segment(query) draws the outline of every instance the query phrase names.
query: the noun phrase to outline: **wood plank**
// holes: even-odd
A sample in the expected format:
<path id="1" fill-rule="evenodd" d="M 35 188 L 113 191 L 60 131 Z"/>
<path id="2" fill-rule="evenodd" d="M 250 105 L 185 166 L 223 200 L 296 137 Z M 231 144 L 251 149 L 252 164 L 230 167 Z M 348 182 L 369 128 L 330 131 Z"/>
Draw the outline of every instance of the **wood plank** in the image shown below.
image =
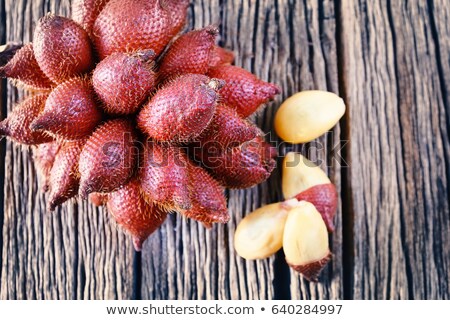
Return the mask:
<path id="1" fill-rule="evenodd" d="M 19 146 L 7 140 L 6 147 L 4 196 L 5 194 L 0 296 L 1 299 L 22 299 L 26 298 L 39 299 L 128 299 L 134 297 L 134 253 L 128 238 L 111 223 L 104 210 L 95 209 L 85 203 L 76 204 L 72 202 L 52 214 L 45 213 L 45 198 L 38 186 L 29 148 Z M 70 12 L 70 1 L 44 1 L 6 0 L 7 41 L 29 42 L 36 21 L 48 11 L 67 16 Z M 8 111 L 24 95 L 8 84 Z"/>
<path id="2" fill-rule="evenodd" d="M 233 248 L 233 236 L 236 226 L 245 215 L 264 204 L 282 200 L 280 171 L 278 168 L 269 180 L 257 187 L 246 190 L 229 192 L 229 208 L 232 219 L 226 226 L 216 226 L 210 231 L 193 221 L 186 221 L 178 216 L 170 218 L 162 229 L 147 242 L 142 254 L 142 298 L 197 299 L 211 298 L 226 299 L 319 298 L 337 299 L 343 297 L 342 276 L 342 239 L 340 212 L 336 220 L 337 227 L 332 239 L 333 250 L 335 255 L 332 263 L 319 284 L 308 283 L 289 270 L 282 254 L 263 261 L 245 261 L 236 255 Z M 193 1 L 190 14 L 190 27 L 200 28 L 210 23 L 219 22 L 222 36 L 221 44 L 237 53 L 236 65 L 249 69 L 265 80 L 277 83 L 283 88 L 283 94 L 256 116 L 255 120 L 265 132 L 270 132 L 274 144 L 281 141 L 274 136 L 272 120 L 277 108 L 283 99 L 302 89 L 320 88 L 338 92 L 336 52 L 333 1 L 326 1 L 320 7 L 313 1 L 203 1 Z M 339 163 L 332 162 L 333 155 L 329 150 L 336 146 L 336 154 L 339 149 L 340 132 L 338 128 L 332 134 L 318 141 L 316 151 L 311 144 L 310 154 L 318 160 L 328 160 L 334 164 L 330 172 L 333 181 L 340 187 L 340 170 Z M 283 146 L 279 148 L 283 153 L 288 149 L 301 150 L 300 146 Z"/>
<path id="3" fill-rule="evenodd" d="M 0 44 L 6 42 L 6 17 L 5 4 L 3 0 L 0 4 Z M 6 80 L 2 79 L 0 82 L 0 119 L 4 118 L 6 111 Z M 4 139 L 0 139 L 0 185 L 3 185 L 4 181 L 4 177 L 5 169 L 4 165 L 5 157 L 5 143 Z M 4 218 L 3 209 L 0 212 L 0 248 L 3 248 L 3 235 L 1 231 L 3 228 L 3 222 Z M 3 190 L 0 193 L 0 208 L 3 208 L 4 200 L 4 195 Z M 2 265 L 2 254 L 0 254 L 0 266 Z M 0 267 L 0 280 L 1 276 L 2 268 Z"/>
<path id="4" fill-rule="evenodd" d="M 349 110 L 348 117 L 350 136 L 350 167 L 351 199 L 354 215 L 354 265 L 352 297 L 358 299 L 444 299 L 449 297 L 449 199 L 449 126 L 448 93 L 442 90 L 444 78 L 439 77 L 436 43 L 441 43 L 441 61 L 448 61 L 448 43 L 448 24 L 439 24 L 436 28 L 439 32 L 434 38 L 430 23 L 430 15 L 444 11 L 448 18 L 448 1 L 438 1 L 381 1 L 351 0 L 342 2 L 340 22 L 342 26 L 340 38 L 342 42 L 344 89 Z M 434 12 L 430 11 L 429 3 L 433 3 Z"/>

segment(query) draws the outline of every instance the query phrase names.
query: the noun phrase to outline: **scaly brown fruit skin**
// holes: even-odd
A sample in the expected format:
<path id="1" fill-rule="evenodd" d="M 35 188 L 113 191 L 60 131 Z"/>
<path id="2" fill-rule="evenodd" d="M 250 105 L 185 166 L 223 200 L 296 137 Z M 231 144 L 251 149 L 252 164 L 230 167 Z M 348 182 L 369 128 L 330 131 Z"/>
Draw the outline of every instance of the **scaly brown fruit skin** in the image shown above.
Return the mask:
<path id="1" fill-rule="evenodd" d="M 92 193 L 90 194 L 89 195 L 89 200 L 93 205 L 98 207 L 106 205 L 108 200 L 108 194 L 102 193 Z"/>
<path id="2" fill-rule="evenodd" d="M 330 251 L 329 254 L 322 259 L 318 261 L 304 265 L 294 265 L 290 264 L 287 260 L 288 265 L 294 270 L 300 273 L 309 281 L 313 282 L 317 282 L 320 274 L 325 267 L 331 259 L 332 255 Z"/>
<path id="3" fill-rule="evenodd" d="M 77 195 L 79 186 L 80 176 L 78 168 L 79 159 L 82 148 L 84 146 L 85 140 L 79 140 L 72 142 L 67 142 L 62 145 L 57 154 L 52 168 L 50 174 L 50 182 L 51 190 L 48 202 L 48 207 L 50 211 L 54 211 L 56 207 Z"/>
<path id="4" fill-rule="evenodd" d="M 58 142 L 54 141 L 52 142 L 46 143 L 38 145 L 37 147 L 33 149 L 33 153 L 36 169 L 41 179 L 43 185 L 42 188 L 43 191 L 46 192 L 50 189 L 50 172 L 53 166 L 55 159 L 57 153 L 58 153 L 60 146 Z"/>
<path id="5" fill-rule="evenodd" d="M 182 30 L 186 23 L 187 10 L 189 6 L 190 0 L 160 0 L 160 4 L 163 9 L 167 12 L 169 12 L 170 20 L 170 33 L 172 37 L 175 36 Z"/>
<path id="6" fill-rule="evenodd" d="M 102 112 L 97 108 L 93 90 L 89 81 L 79 77 L 67 80 L 56 87 L 50 94 L 46 102 L 43 112 L 35 119 L 31 125 L 31 130 L 43 130 L 54 136 L 69 140 L 73 140 L 86 137 L 91 134 L 102 118 Z"/>
<path id="7" fill-rule="evenodd" d="M 88 34 L 76 23 L 70 19 L 51 14 L 47 14 L 38 21 L 33 38 L 33 48 L 36 60 L 40 68 L 53 82 L 58 83 L 77 75 L 90 71 L 93 66 L 93 57 L 92 50 Z"/>
<path id="8" fill-rule="evenodd" d="M 260 183 L 268 178 L 275 167 L 276 163 L 275 159 L 277 154 L 276 149 L 264 141 L 262 137 L 256 137 L 256 138 L 241 145 L 227 150 L 219 154 L 211 154 L 203 153 L 202 161 L 205 167 L 209 169 L 215 179 L 228 188 L 233 188 L 240 189 L 250 187 Z"/>
<path id="9" fill-rule="evenodd" d="M 43 72 L 40 68 L 35 58 L 33 50 L 33 46 L 32 43 L 25 45 L 19 50 L 15 54 L 11 60 L 4 66 L 0 68 L 0 77 L 7 77 L 16 81 L 18 86 L 22 87 L 27 90 L 49 90 L 52 86 L 52 82 Z"/>
<path id="10" fill-rule="evenodd" d="M 189 172 L 189 184 L 192 207 L 188 210 L 180 212 L 187 217 L 202 222 L 206 227 L 210 227 L 212 223 L 224 223 L 228 222 L 229 218 L 226 199 L 224 195 L 224 189 L 210 176 L 206 170 L 191 163 L 188 164 Z"/>
<path id="11" fill-rule="evenodd" d="M 210 68 L 226 65 L 231 65 L 234 61 L 235 57 L 233 52 L 224 48 L 214 45 L 210 53 L 210 59 L 209 64 Z"/>
<path id="12" fill-rule="evenodd" d="M 79 168 L 81 175 L 79 194 L 82 198 L 86 198 L 88 194 L 93 192 L 108 193 L 116 190 L 128 182 L 134 172 L 137 160 L 138 151 L 136 147 L 137 136 L 133 125 L 130 121 L 122 119 L 110 120 L 98 127 L 88 139 L 80 155 Z"/>
<path id="13" fill-rule="evenodd" d="M 38 95 L 32 96 L 26 99 L 14 108 L 7 118 L 0 123 L 0 136 L 7 136 L 19 143 L 30 145 L 45 143 L 53 141 L 54 139 L 46 133 L 39 131 L 33 131 L 29 128 L 31 124 L 44 108 L 45 102 L 47 98 L 48 94 L 40 94 Z"/>
<path id="14" fill-rule="evenodd" d="M 218 82 L 203 75 L 189 74 L 176 78 L 161 88 L 143 108 L 140 112 L 137 119 L 139 129 L 150 137 L 158 141 L 167 142 L 187 142 L 197 137 L 208 125 L 213 117 L 219 96 L 217 92 Z"/>
<path id="15" fill-rule="evenodd" d="M 334 224 L 333 220 L 337 209 L 338 199 L 338 195 L 335 186 L 330 183 L 328 184 L 322 184 L 314 186 L 298 194 L 295 198 L 300 201 L 304 200 L 313 204 L 321 215 L 326 225 L 329 232 L 334 232 Z"/>
<path id="16" fill-rule="evenodd" d="M 131 182 L 113 193 L 109 194 L 107 203 L 108 211 L 115 219 L 117 223 L 131 234 L 136 251 L 141 251 L 143 242 L 156 230 L 159 228 L 166 218 L 167 212 L 156 205 L 146 201 L 141 191 L 139 183 L 137 180 L 132 180 Z"/>
<path id="17" fill-rule="evenodd" d="M 172 78 L 179 75 L 191 73 L 198 74 L 206 74 L 209 68 L 211 52 L 219 29 L 215 26 L 209 26 L 202 29 L 189 32 L 182 35 L 169 47 L 169 49 L 163 58 L 159 70 L 159 79 L 163 80 Z"/>
<path id="18" fill-rule="evenodd" d="M 312 203 L 320 213 L 324 221 L 329 232 L 333 232 L 334 228 L 333 220 L 338 206 L 338 197 L 336 188 L 331 182 L 329 178 L 323 170 L 319 167 L 300 154 L 293 152 L 288 152 L 283 161 L 282 189 L 285 199 L 295 198 L 300 201 L 303 200 Z"/>
<path id="19" fill-rule="evenodd" d="M 23 45 L 21 43 L 15 42 L 9 42 L 3 45 L 0 45 L 0 67 L 2 67 L 8 63 L 13 57 L 17 51 L 21 49 Z"/>
<path id="20" fill-rule="evenodd" d="M 147 60 L 154 56 L 153 51 L 146 51 L 137 53 L 131 55 L 123 53 L 115 53 L 102 60 L 96 67 L 93 73 L 92 80 L 93 86 L 99 98 L 104 102 L 103 109 L 108 114 L 122 115 L 131 114 L 136 112 L 155 86 L 156 76 Z"/>
<path id="21" fill-rule="evenodd" d="M 310 281 L 316 281 L 320 273 L 331 258 L 331 254 L 329 248 L 329 238 L 326 226 L 321 215 L 317 210 L 314 205 L 306 201 L 298 201 L 295 204 L 296 199 L 291 199 L 284 202 L 287 205 L 294 204 L 289 211 L 285 224 L 283 235 L 283 249 L 286 261 L 290 267 L 303 275 Z"/>
<path id="22" fill-rule="evenodd" d="M 92 39 L 92 30 L 96 19 L 101 11 L 109 0 L 74 0 L 72 3 L 72 19 L 76 22 L 81 25 Z"/>
<path id="23" fill-rule="evenodd" d="M 148 140 L 144 148 L 143 155 L 143 160 L 140 164 L 139 175 L 142 190 L 145 194 L 147 199 L 158 204 L 168 210 L 185 210 L 190 208 L 191 204 L 188 187 L 189 179 L 187 164 L 189 160 L 180 148 L 166 144 L 161 144 Z"/>
<path id="24" fill-rule="evenodd" d="M 94 24 L 93 32 L 95 45 L 101 60 L 115 52 L 132 52 L 150 49 L 154 51 L 156 55 L 159 55 L 170 40 L 174 31 L 171 25 L 170 10 L 162 7 L 159 0 L 149 0 L 145 1 L 137 0 L 111 0 L 106 5 L 99 15 Z"/>
<path id="25" fill-rule="evenodd" d="M 274 84 L 268 83 L 261 80 L 247 70 L 235 66 L 227 65 L 216 67 L 210 69 L 207 75 L 212 78 L 216 78 L 224 80 L 225 84 L 219 92 L 222 98 L 224 103 L 236 109 L 237 113 L 242 117 L 247 117 L 256 111 L 260 105 L 274 98 L 276 94 L 281 92 L 278 86 Z"/>
<path id="26" fill-rule="evenodd" d="M 207 148 L 208 145 L 216 148 L 222 150 L 235 147 L 245 142 L 252 140 L 258 135 L 263 135 L 262 131 L 252 123 L 240 117 L 235 110 L 223 104 L 219 104 L 216 109 L 213 119 L 209 125 L 200 135 L 196 140 L 202 148 Z"/>

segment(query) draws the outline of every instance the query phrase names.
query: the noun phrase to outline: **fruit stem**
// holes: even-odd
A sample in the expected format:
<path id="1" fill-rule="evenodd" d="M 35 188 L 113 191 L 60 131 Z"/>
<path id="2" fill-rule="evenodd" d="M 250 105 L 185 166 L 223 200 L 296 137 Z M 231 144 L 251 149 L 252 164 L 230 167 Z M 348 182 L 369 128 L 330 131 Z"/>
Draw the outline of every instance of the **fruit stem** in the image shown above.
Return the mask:
<path id="1" fill-rule="evenodd" d="M 214 90 L 217 91 L 221 89 L 226 83 L 225 81 L 220 79 L 214 78 L 213 78 L 208 82 L 208 86 Z"/>
<path id="2" fill-rule="evenodd" d="M 154 51 L 150 49 L 149 50 L 145 50 L 137 52 L 136 54 L 139 59 L 145 63 L 153 60 L 156 56 Z"/>

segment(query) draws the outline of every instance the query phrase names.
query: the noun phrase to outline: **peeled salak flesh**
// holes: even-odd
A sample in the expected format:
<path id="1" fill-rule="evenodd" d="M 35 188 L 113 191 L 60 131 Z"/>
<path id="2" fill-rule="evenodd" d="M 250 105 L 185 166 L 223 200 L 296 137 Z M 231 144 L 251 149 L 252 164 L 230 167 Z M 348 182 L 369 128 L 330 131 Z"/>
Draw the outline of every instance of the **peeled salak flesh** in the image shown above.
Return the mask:
<path id="1" fill-rule="evenodd" d="M 218 46 L 219 25 L 211 25 L 184 33 L 190 0 L 72 0 L 72 19 L 48 13 L 37 22 L 32 41 L 3 62 L 0 75 L 11 79 L 13 84 L 29 92 L 30 96 L 16 106 L 0 124 L 0 134 L 22 144 L 33 145 L 37 170 L 42 178 L 43 189 L 49 191 L 47 207 L 52 210 L 68 200 L 81 201 L 88 198 L 93 205 L 106 206 L 113 219 L 133 238 L 136 249 L 140 250 L 145 239 L 160 226 L 169 212 L 175 212 L 210 227 L 215 223 L 225 223 L 230 219 L 225 188 L 247 188 L 262 182 L 269 177 L 275 166 L 276 150 L 264 141 L 264 133 L 247 118 L 280 91 L 276 85 L 262 80 L 246 70 L 232 65 L 238 52 Z"/>

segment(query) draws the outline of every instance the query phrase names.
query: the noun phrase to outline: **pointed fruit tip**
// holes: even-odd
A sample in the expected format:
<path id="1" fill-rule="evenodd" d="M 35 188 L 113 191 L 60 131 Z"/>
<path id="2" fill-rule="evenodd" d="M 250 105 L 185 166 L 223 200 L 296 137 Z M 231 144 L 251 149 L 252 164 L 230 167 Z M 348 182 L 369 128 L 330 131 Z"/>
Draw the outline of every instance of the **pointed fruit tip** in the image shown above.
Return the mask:
<path id="1" fill-rule="evenodd" d="M 211 25 L 210 25 L 206 27 L 205 26 L 205 31 L 209 34 L 213 36 L 217 36 L 219 32 L 219 29 L 218 24 L 213 24 Z"/>
<path id="2" fill-rule="evenodd" d="M 325 257 L 319 260 L 305 265 L 297 266 L 288 263 L 291 268 L 296 271 L 303 275 L 308 281 L 314 282 L 318 282 L 318 278 L 320 274 L 324 268 L 331 259 L 332 255 L 330 251 Z"/>
<path id="3" fill-rule="evenodd" d="M 9 131 L 7 127 L 6 120 L 4 120 L 0 122 L 0 137 L 7 136 L 9 135 Z"/>
<path id="4" fill-rule="evenodd" d="M 85 184 L 80 184 L 79 191 L 79 195 L 81 199 L 85 200 L 89 197 L 88 196 L 92 191 L 89 185 Z"/>
<path id="5" fill-rule="evenodd" d="M 135 249 L 135 251 L 140 252 L 142 251 L 143 242 L 146 241 L 134 236 L 133 239 L 133 245 Z"/>
<path id="6" fill-rule="evenodd" d="M 42 117 L 37 117 L 30 125 L 30 129 L 33 131 L 37 131 L 44 130 L 45 128 L 45 119 Z"/>
<path id="7" fill-rule="evenodd" d="M 7 77 L 6 73 L 5 66 L 1 67 L 0 68 L 0 78 L 5 78 Z"/>

